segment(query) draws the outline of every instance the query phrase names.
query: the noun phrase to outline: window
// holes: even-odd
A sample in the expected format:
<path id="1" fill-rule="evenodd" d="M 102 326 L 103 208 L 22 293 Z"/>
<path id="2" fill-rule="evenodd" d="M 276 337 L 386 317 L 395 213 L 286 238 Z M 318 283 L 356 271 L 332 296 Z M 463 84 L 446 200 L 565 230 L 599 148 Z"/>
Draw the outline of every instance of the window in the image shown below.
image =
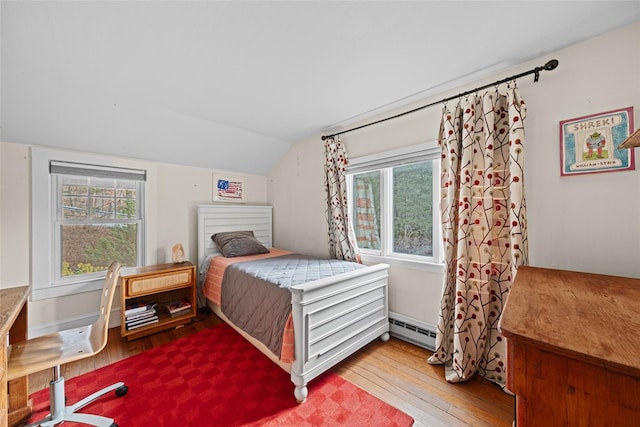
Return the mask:
<path id="1" fill-rule="evenodd" d="M 74 280 L 83 275 L 90 276 L 107 270 L 112 261 L 118 260 L 123 267 L 135 267 L 143 264 L 139 247 L 142 240 L 142 212 L 145 172 L 140 171 L 52 161 L 49 166 L 52 177 L 53 197 L 56 207 L 53 221 L 54 239 L 54 281 L 63 281 L 72 276 Z"/>
<path id="2" fill-rule="evenodd" d="M 439 168 L 440 150 L 436 143 L 428 143 L 403 149 L 360 158 L 352 159 L 347 169 L 352 224 L 358 247 L 363 258 L 367 256 L 380 257 L 423 263 L 441 263 L 440 223 L 438 206 L 439 194 Z"/>
<path id="3" fill-rule="evenodd" d="M 32 298 L 36 300 L 80 293 L 101 289 L 106 269 L 116 259 L 124 268 L 145 265 L 145 185 L 148 171 L 138 167 L 141 162 L 33 147 L 31 151 L 32 173 Z"/>

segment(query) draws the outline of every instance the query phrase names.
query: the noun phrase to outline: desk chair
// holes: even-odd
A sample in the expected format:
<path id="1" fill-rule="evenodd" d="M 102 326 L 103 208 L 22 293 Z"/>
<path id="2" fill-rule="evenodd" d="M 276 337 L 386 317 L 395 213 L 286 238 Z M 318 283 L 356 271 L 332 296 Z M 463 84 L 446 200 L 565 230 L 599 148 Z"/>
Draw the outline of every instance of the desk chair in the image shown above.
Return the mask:
<path id="1" fill-rule="evenodd" d="M 29 426 L 53 426 L 64 421 L 72 421 L 100 427 L 117 427 L 113 419 L 101 416 L 75 412 L 105 394 L 114 391 L 118 397 L 126 395 L 127 389 L 123 382 L 116 383 L 97 392 L 85 398 L 71 406 L 66 406 L 65 397 L 64 377 L 59 374 L 61 365 L 93 356 L 99 353 L 107 344 L 109 318 L 116 286 L 120 271 L 120 266 L 119 262 L 113 262 L 107 271 L 101 298 L 99 318 L 93 324 L 50 334 L 12 344 L 8 365 L 8 381 L 53 367 L 53 378 L 50 384 L 50 414 L 42 420 L 34 423 Z"/>

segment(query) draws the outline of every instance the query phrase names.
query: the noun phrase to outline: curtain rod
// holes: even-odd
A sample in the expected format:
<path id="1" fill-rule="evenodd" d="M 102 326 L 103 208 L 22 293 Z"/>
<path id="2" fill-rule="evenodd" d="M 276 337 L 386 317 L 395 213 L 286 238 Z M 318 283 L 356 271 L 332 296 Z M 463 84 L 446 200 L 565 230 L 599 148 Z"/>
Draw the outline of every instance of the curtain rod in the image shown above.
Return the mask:
<path id="1" fill-rule="evenodd" d="M 549 71 L 553 70 L 558 67 L 559 61 L 555 59 L 552 59 L 542 66 L 536 67 L 532 69 L 513 76 L 508 77 L 489 84 L 484 85 L 432 103 L 389 117 L 372 122 L 353 128 L 327 135 L 323 135 L 321 138 L 323 141 L 330 138 L 370 126 L 401 117 L 444 102 L 462 97 L 489 87 L 494 86 L 520 78 L 530 74 L 535 74 L 534 83 L 539 81 L 539 73 L 544 70 Z"/>

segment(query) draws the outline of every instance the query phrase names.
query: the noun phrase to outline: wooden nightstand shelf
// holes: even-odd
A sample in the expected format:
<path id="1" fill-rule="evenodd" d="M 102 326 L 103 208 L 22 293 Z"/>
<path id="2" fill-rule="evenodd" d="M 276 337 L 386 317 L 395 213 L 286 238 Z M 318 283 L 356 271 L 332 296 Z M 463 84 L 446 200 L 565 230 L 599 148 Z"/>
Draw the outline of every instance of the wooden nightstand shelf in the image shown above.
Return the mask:
<path id="1" fill-rule="evenodd" d="M 196 315 L 197 304 L 196 299 L 196 268 L 190 261 L 177 264 L 172 263 L 142 267 L 129 274 L 122 275 L 120 279 L 121 291 L 121 335 L 131 340 L 157 332 L 189 323 Z M 158 322 L 137 328 L 128 330 L 125 317 L 125 308 L 135 304 L 148 304 L 157 303 L 156 310 L 159 318 Z M 187 299 L 192 307 L 179 316 L 173 317 L 166 311 L 165 307 L 168 303 L 182 299 Z"/>

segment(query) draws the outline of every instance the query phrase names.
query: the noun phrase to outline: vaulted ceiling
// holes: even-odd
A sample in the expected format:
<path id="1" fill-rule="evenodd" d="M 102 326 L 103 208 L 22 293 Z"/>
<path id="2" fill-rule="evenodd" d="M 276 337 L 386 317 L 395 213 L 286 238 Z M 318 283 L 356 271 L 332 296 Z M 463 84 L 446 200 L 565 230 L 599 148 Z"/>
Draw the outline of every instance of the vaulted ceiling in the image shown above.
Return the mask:
<path id="1" fill-rule="evenodd" d="M 304 139 L 440 91 L 446 86 L 470 75 L 482 77 L 640 20 L 640 1 L 20 1 L 2 0 L 0 7 L 1 20 L 0 117 L 2 141 L 47 146 L 262 175 L 267 174 L 290 146 Z"/>

